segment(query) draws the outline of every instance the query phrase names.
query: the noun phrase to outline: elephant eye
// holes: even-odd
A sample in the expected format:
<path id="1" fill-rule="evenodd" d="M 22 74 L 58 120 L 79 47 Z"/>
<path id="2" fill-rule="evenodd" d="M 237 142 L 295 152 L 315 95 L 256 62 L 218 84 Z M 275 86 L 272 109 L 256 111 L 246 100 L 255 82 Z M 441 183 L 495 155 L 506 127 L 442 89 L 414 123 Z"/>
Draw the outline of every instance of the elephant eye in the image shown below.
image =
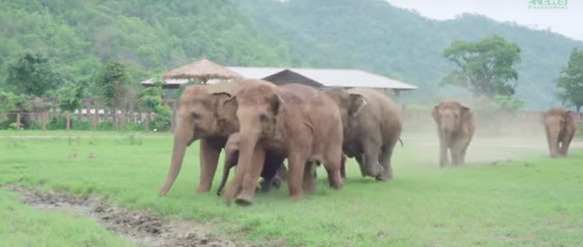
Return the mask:
<path id="1" fill-rule="evenodd" d="M 267 115 L 263 113 L 263 114 L 260 115 L 260 121 L 264 122 L 268 120 L 268 116 Z"/>
<path id="2" fill-rule="evenodd" d="M 200 114 L 196 113 L 191 113 L 191 117 L 194 119 L 200 119 L 201 118 Z"/>

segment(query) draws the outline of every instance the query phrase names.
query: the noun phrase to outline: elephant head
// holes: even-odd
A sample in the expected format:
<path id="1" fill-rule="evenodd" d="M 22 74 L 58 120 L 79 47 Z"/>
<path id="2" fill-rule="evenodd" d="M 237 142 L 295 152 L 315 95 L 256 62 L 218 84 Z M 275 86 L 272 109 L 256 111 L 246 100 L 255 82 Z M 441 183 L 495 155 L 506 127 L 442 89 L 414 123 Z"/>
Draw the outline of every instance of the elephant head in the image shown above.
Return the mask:
<path id="1" fill-rule="evenodd" d="M 344 137 L 345 139 L 349 139 L 350 133 L 348 133 L 350 126 L 354 124 L 353 121 L 356 117 L 357 118 L 362 109 L 367 105 L 367 101 L 362 95 L 354 93 L 349 93 L 343 90 L 334 89 L 332 90 L 326 90 L 325 92 L 329 97 L 333 99 L 338 106 L 341 116 L 343 125 Z"/>
<path id="2" fill-rule="evenodd" d="M 224 195 L 225 203 L 229 204 L 232 198 L 237 197 L 236 202 L 239 204 L 250 204 L 253 197 L 254 185 L 251 185 L 253 190 L 239 191 L 243 183 L 247 184 L 256 184 L 260 173 L 263 168 L 263 162 L 256 160 L 262 158 L 257 155 L 266 152 L 259 143 L 263 137 L 276 135 L 277 119 L 282 101 L 275 91 L 274 87 L 266 86 L 258 86 L 242 89 L 234 99 L 228 101 L 232 108 L 236 108 L 236 115 L 239 121 L 239 149 L 238 168 L 236 172 L 235 178 L 228 187 Z"/>
<path id="3" fill-rule="evenodd" d="M 444 101 L 439 104 L 435 106 L 433 111 L 432 116 L 438 126 L 438 132 L 446 134 L 452 134 L 462 128 L 462 124 L 466 121 L 472 117 L 472 112 L 469 107 L 466 106 L 457 101 Z"/>
<path id="4" fill-rule="evenodd" d="M 545 127 L 550 154 L 554 158 L 567 155 L 569 145 L 577 129 L 577 120 L 570 111 L 567 111 L 561 108 L 553 108 L 543 114 L 543 123 Z"/>
<path id="5" fill-rule="evenodd" d="M 179 118 L 175 134 L 170 168 L 168 174 L 166 181 L 158 193 L 164 195 L 168 192 L 175 180 L 180 170 L 184 156 L 186 147 L 194 141 L 198 139 L 219 136 L 227 136 L 238 129 L 238 122 L 235 115 L 235 109 L 225 106 L 225 102 L 231 97 L 236 85 L 195 85 L 185 89 L 179 101 Z"/>

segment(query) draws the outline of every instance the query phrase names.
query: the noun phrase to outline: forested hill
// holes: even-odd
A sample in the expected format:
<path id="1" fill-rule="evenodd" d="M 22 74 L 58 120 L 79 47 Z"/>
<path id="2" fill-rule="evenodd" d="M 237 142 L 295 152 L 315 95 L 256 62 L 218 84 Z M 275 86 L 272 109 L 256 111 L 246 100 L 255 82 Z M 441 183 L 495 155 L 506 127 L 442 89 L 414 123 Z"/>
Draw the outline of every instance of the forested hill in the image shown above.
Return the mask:
<path id="1" fill-rule="evenodd" d="M 442 55 L 442 51 L 455 39 L 476 40 L 495 33 L 520 45 L 522 61 L 518 66 L 519 78 L 518 97 L 526 100 L 528 108 L 545 108 L 550 104 L 557 104 L 554 94 L 555 87 L 552 82 L 566 63 L 570 52 L 575 48 L 583 48 L 583 44 L 546 31 L 536 31 L 511 24 L 502 24 L 479 16 L 466 16 L 450 21 L 429 20 L 411 11 L 396 8 L 381 0 L 294 0 L 286 2 L 267 0 L 226 0 L 166 1 L 144 0 L 137 1 L 89 0 L 70 1 L 62 0 L 43 1 L 39 0 L 21 1 L 0 0 L 0 83 L 4 83 L 9 65 L 27 51 L 38 52 L 48 55 L 58 70 L 72 79 L 90 81 L 106 60 L 115 59 L 129 65 L 132 77 L 136 82 L 161 72 L 206 57 L 225 65 L 274 66 L 297 66 L 358 68 L 393 77 L 418 85 L 422 88 L 419 92 L 403 94 L 403 98 L 431 103 L 440 96 L 438 82 L 452 67 Z"/>
<path id="2" fill-rule="evenodd" d="M 512 42 L 516 42 L 521 48 L 521 62 L 516 67 L 519 73 L 517 96 L 525 100 L 529 109 L 546 108 L 550 105 L 559 103 L 555 96 L 556 91 L 554 81 L 558 76 L 561 68 L 565 66 L 572 50 L 576 48 L 583 49 L 583 43 L 548 31 L 537 31 L 513 24 L 497 22 L 481 16 L 465 15 L 454 20 L 438 21 L 425 18 L 414 12 L 394 7 L 381 0 L 365 0 L 361 1 L 347 0 L 294 0 L 282 3 L 264 0 L 259 5 L 257 0 L 244 0 L 242 5 L 245 12 L 250 13 L 262 31 L 274 33 L 288 41 L 295 55 L 312 65 L 324 67 L 355 67 L 398 78 L 420 86 L 421 90 L 414 94 L 406 94 L 402 97 L 413 96 L 416 100 L 425 99 L 431 102 L 440 97 L 426 97 L 426 95 L 446 94 L 449 88 L 440 90 L 438 85 L 441 78 L 451 70 L 452 66 L 442 55 L 443 50 L 454 40 L 464 40 L 475 41 L 493 34 L 497 34 Z"/>

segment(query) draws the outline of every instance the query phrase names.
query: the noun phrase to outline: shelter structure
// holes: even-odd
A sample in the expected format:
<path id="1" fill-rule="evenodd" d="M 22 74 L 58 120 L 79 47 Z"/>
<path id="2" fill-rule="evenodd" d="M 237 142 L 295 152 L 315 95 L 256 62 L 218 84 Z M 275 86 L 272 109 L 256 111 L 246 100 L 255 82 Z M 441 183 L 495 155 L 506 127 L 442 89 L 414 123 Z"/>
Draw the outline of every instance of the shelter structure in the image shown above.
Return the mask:
<path id="1" fill-rule="evenodd" d="M 398 94 L 400 91 L 417 89 L 419 87 L 393 79 L 360 70 L 352 69 L 331 69 L 297 68 L 261 67 L 224 67 L 206 59 L 203 59 L 198 61 L 167 72 L 162 75 L 165 81 L 164 88 L 178 88 L 180 85 L 185 84 L 192 80 L 200 80 L 204 83 L 214 83 L 216 78 L 220 80 L 242 78 L 263 79 L 278 85 L 293 83 L 297 83 L 319 88 L 351 88 L 355 87 L 381 89 L 384 90 L 393 90 Z M 140 82 L 145 86 L 150 86 L 154 84 L 154 78 Z"/>
<path id="2" fill-rule="evenodd" d="M 185 84 L 191 81 L 200 81 L 204 84 L 214 79 L 226 80 L 241 78 L 244 77 L 238 73 L 205 58 L 194 62 L 166 72 L 161 76 L 165 83 L 162 87 L 166 89 L 178 88 L 180 85 Z M 155 79 L 149 79 L 141 82 L 141 84 L 145 86 L 150 86 L 154 85 Z"/>
<path id="3" fill-rule="evenodd" d="M 380 89 L 389 89 L 393 90 L 397 93 L 401 91 L 417 89 L 419 87 L 393 79 L 367 72 L 361 70 L 349 69 L 325 69 L 303 68 L 271 68 L 249 67 L 227 67 L 237 72 L 247 78 L 263 79 L 271 82 L 275 84 L 280 85 L 291 83 L 298 83 L 320 88 L 351 88 L 356 87 Z"/>

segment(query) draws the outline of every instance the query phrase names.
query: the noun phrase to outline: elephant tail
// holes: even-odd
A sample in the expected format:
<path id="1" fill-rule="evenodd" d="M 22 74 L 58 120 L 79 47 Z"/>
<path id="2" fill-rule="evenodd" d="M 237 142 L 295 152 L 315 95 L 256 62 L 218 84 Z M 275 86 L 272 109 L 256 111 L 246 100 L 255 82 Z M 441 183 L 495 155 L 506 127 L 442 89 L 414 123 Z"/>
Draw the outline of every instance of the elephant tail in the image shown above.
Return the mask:
<path id="1" fill-rule="evenodd" d="M 401 138 L 398 138 L 398 140 L 400 143 L 403 148 L 403 142 Z"/>

